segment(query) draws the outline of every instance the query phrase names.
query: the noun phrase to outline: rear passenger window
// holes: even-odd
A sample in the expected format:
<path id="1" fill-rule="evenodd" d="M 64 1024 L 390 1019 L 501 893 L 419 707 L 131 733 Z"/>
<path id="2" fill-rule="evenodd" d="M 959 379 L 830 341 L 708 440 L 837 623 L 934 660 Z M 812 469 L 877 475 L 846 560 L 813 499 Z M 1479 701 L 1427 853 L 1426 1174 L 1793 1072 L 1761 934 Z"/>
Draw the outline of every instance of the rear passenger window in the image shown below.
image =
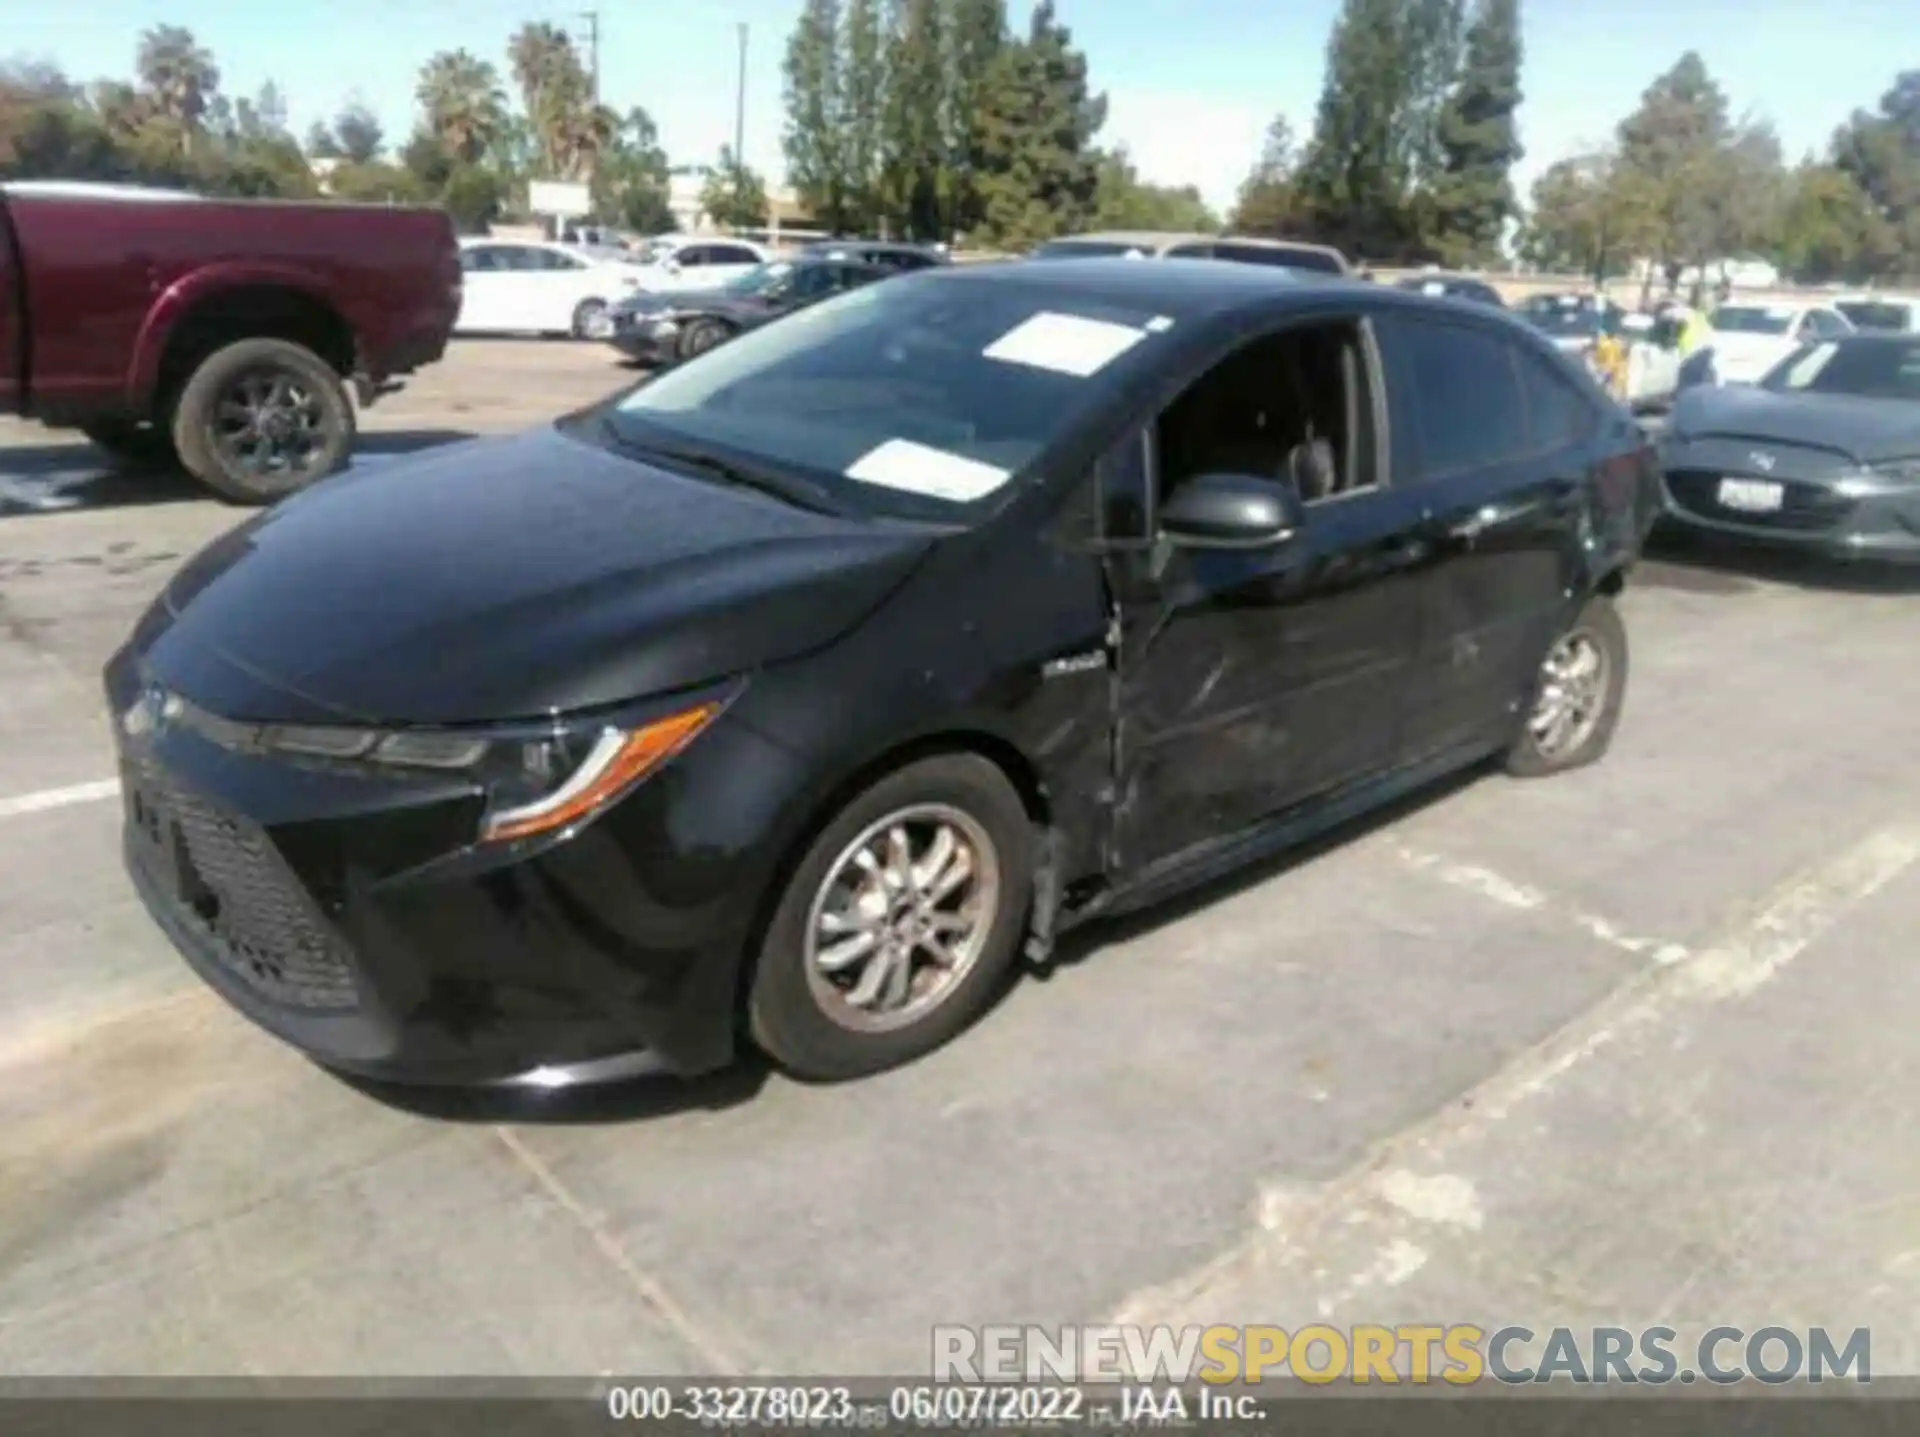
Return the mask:
<path id="1" fill-rule="evenodd" d="M 1525 410 L 1512 349 L 1505 341 L 1480 328 L 1400 318 L 1392 330 L 1400 348 L 1403 374 L 1413 391 L 1398 398 L 1396 409 L 1411 407 L 1422 454 L 1422 478 L 1435 478 L 1515 460 L 1530 452 Z"/>
<path id="2" fill-rule="evenodd" d="M 1551 452 L 1579 445 L 1590 437 L 1597 425 L 1598 413 L 1593 403 L 1566 378 L 1538 359 L 1523 354 L 1517 357 L 1526 404 L 1530 449 L 1536 452 Z"/>
<path id="3" fill-rule="evenodd" d="M 1211 243 L 1186 243 L 1172 246 L 1166 250 L 1163 257 L 1168 258 L 1205 258 L 1220 257 L 1221 248 Z"/>

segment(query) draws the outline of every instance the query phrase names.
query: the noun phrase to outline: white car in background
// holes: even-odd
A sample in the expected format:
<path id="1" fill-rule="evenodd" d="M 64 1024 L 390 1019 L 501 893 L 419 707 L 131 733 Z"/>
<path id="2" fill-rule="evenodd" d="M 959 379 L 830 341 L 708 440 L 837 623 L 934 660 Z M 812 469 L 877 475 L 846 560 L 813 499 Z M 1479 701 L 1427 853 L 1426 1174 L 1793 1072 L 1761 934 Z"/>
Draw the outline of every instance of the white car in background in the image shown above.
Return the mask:
<path id="1" fill-rule="evenodd" d="M 462 302 L 454 327 L 455 334 L 522 333 L 569 335 L 578 338 L 599 337 L 610 305 L 641 287 L 642 269 L 628 259 L 560 243 L 483 238 L 461 240 Z"/>
<path id="2" fill-rule="evenodd" d="M 1706 383 L 1755 383 L 1798 346 L 1852 334 L 1856 327 L 1837 309 L 1824 304 L 1802 303 L 1727 303 L 1716 308 L 1708 318 L 1709 334 L 1704 347 L 1688 364 Z"/>
<path id="3" fill-rule="evenodd" d="M 640 287 L 653 293 L 714 289 L 775 259 L 774 251 L 755 243 L 726 237 L 667 235 L 648 240 L 637 257 Z"/>
<path id="4" fill-rule="evenodd" d="M 1906 294 L 1872 293 L 1841 294 L 1833 302 L 1833 306 L 1861 331 L 1920 334 L 1920 297 Z"/>

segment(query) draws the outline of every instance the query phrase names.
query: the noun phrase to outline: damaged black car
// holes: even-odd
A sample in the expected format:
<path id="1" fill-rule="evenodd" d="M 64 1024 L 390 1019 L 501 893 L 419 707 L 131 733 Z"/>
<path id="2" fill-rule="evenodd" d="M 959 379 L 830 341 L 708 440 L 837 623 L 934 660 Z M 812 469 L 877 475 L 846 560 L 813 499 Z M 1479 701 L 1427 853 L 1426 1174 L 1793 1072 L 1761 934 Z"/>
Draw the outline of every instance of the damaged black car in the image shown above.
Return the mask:
<path id="1" fill-rule="evenodd" d="M 725 1065 L 749 1043 L 807 1079 L 849 1079 L 918 1057 L 953 1037 L 989 1007 L 1023 952 L 1040 955 L 1068 925 L 1151 902 L 1491 756 L 1522 776 L 1554 773 L 1600 757 L 1621 714 L 1629 651 L 1615 603 L 1658 503 L 1658 474 L 1643 436 L 1580 370 L 1517 321 L 1388 289 L 1249 266 L 1092 260 L 940 268 L 857 289 L 737 338 L 608 403 L 520 437 L 472 442 L 321 484 L 222 537 L 184 566 L 105 674 L 123 767 L 128 868 L 151 914 L 205 980 L 256 1022 L 333 1069 L 407 1083 L 562 1083 L 658 1068 L 688 1075 Z"/>

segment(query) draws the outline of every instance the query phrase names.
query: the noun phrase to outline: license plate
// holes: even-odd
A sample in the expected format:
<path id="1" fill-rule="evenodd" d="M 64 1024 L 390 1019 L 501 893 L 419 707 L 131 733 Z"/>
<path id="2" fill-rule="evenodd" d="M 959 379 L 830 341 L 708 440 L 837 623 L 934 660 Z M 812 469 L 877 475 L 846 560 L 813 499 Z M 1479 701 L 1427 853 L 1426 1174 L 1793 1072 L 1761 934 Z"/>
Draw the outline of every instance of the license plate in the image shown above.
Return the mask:
<path id="1" fill-rule="evenodd" d="M 1770 513 L 1779 511 L 1783 506 L 1784 490 L 1782 485 L 1774 482 L 1724 477 L 1720 482 L 1717 493 L 1719 503 L 1725 508 L 1754 513 Z"/>
<path id="2" fill-rule="evenodd" d="M 588 317 L 585 328 L 588 336 L 594 338 L 606 338 L 614 333 L 615 325 L 611 317 L 601 314 L 596 314 Z"/>

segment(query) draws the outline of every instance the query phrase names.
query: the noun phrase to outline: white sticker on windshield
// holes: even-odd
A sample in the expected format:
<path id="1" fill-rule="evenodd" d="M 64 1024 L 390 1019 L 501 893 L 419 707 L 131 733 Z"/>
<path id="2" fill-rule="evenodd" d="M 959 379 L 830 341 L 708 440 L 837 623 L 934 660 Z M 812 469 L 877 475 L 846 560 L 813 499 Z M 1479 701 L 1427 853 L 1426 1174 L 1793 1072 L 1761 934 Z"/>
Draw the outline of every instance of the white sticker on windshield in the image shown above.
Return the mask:
<path id="1" fill-rule="evenodd" d="M 1801 389 L 1812 383 L 1831 360 L 1839 346 L 1829 342 L 1813 348 L 1790 368 L 1785 377 L 1786 386 L 1791 389 Z"/>
<path id="2" fill-rule="evenodd" d="M 1161 315 L 1150 319 L 1143 328 L 1148 332 L 1154 334 L 1164 333 L 1172 328 L 1175 322 L 1172 317 Z"/>
<path id="3" fill-rule="evenodd" d="M 905 439 L 889 439 L 867 453 L 845 471 L 849 478 L 883 487 L 966 503 L 991 493 L 1006 483 L 1009 471 Z"/>
<path id="4" fill-rule="evenodd" d="M 1011 329 L 983 351 L 985 358 L 1081 377 L 1091 376 L 1147 337 L 1145 331 L 1136 327 L 1043 310 Z"/>

